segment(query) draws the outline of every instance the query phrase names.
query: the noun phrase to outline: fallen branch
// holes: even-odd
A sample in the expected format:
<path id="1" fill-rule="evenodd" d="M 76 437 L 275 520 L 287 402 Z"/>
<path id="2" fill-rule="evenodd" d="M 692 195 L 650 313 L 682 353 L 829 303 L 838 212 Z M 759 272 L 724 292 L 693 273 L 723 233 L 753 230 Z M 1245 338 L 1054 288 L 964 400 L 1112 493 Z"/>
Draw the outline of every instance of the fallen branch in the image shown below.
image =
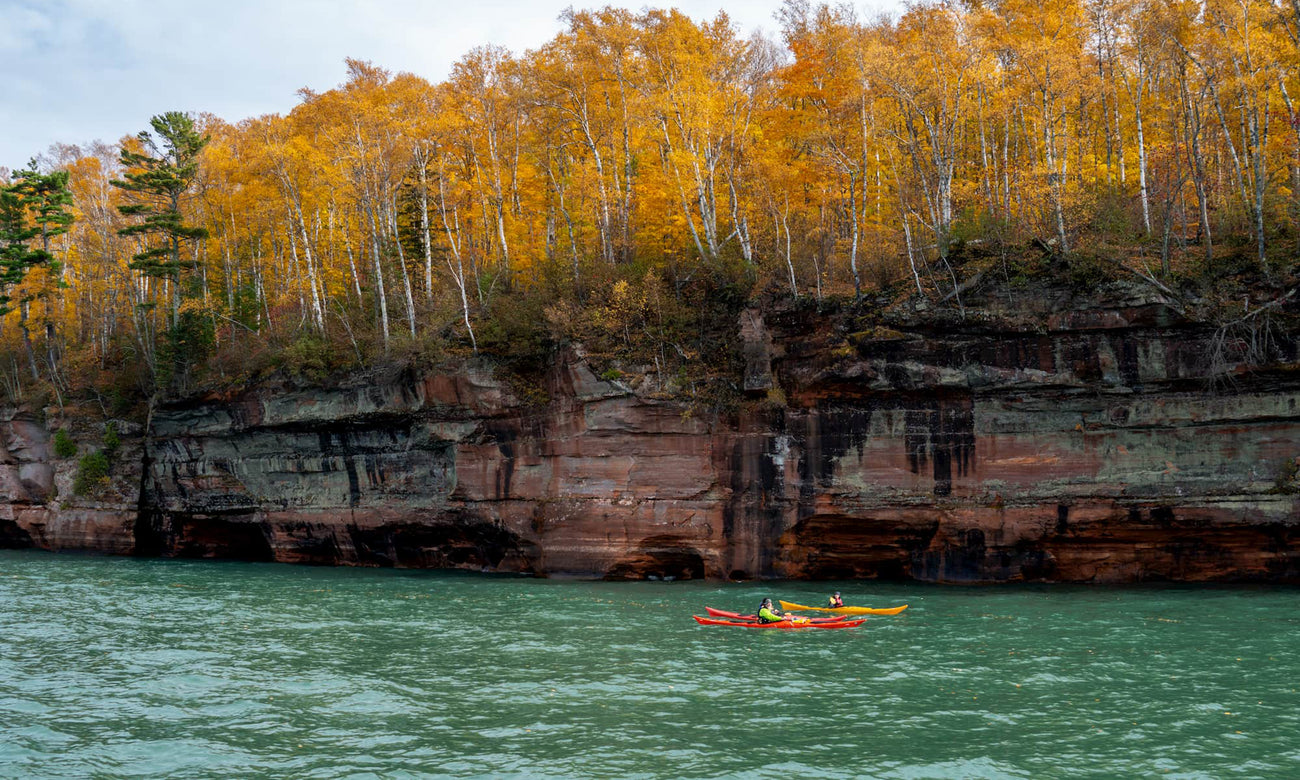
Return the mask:
<path id="1" fill-rule="evenodd" d="M 1176 301 L 1181 309 L 1183 302 L 1182 296 L 1158 280 L 1149 270 L 1145 273 L 1126 265 L 1119 260 L 1115 260 L 1116 265 L 1120 268 L 1133 274 L 1154 287 L 1158 290 Z"/>
<path id="2" fill-rule="evenodd" d="M 945 303 L 955 296 L 959 296 L 972 288 L 982 280 L 985 271 L 979 271 L 965 281 L 957 285 L 940 300 L 940 303 Z M 951 266 L 949 266 L 950 271 L 951 273 Z"/>
<path id="3" fill-rule="evenodd" d="M 1242 323 L 1264 312 L 1281 305 L 1295 296 L 1295 295 L 1300 288 L 1294 288 L 1285 294 L 1259 307 L 1252 311 L 1247 307 L 1247 313 L 1241 317 L 1226 324 L 1224 327 Z"/>

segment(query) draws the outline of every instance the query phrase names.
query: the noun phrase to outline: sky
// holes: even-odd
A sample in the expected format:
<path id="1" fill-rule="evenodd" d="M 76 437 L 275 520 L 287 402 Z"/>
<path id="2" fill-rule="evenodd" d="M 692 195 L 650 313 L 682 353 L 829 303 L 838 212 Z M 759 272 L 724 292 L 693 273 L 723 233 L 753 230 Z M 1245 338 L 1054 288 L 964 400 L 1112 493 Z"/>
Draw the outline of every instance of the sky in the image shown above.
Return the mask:
<path id="1" fill-rule="evenodd" d="M 540 46 L 561 30 L 557 17 L 569 4 L 582 8 L 616 4 L 639 12 L 645 4 L 598 0 L 589 4 L 567 0 L 353 0 L 214 0 L 0 0 L 0 167 L 18 168 L 54 143 L 112 142 L 147 128 L 149 117 L 171 110 L 212 113 L 232 122 L 248 117 L 291 111 L 303 86 L 320 92 L 341 83 L 345 76 L 344 57 L 368 60 L 393 72 L 408 71 L 435 82 L 445 79 L 453 63 L 474 46 L 496 42 L 518 53 Z M 681 0 L 671 4 L 697 20 L 712 18 L 724 7 L 744 37 L 758 26 L 775 35 L 779 28 L 773 16 L 781 0 Z"/>

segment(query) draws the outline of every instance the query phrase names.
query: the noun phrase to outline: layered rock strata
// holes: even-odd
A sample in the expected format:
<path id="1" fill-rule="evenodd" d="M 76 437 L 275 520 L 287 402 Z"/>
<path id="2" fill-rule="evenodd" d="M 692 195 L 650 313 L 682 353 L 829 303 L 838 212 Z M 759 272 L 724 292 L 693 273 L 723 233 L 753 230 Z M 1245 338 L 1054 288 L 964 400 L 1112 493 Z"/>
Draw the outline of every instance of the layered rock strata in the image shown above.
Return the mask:
<path id="1" fill-rule="evenodd" d="M 614 578 L 881 578 L 952 582 L 1300 581 L 1300 512 L 1293 466 L 1300 453 L 1300 380 L 1294 343 L 1285 343 L 1293 362 L 1210 381 L 1211 351 L 1223 347 L 1212 330 L 1183 320 L 1162 302 L 1142 299 L 1076 309 L 1046 297 L 1037 312 L 1000 313 L 994 304 L 958 315 L 908 312 L 854 333 L 846 322 L 795 309 L 745 312 L 738 324 L 751 400 L 732 416 L 700 416 L 676 401 L 656 399 L 598 377 L 576 354 L 565 354 L 548 377 L 548 404 L 526 406 L 482 363 L 443 373 L 397 373 L 330 388 L 255 387 L 232 397 L 195 399 L 156 410 L 149 440 L 127 435 L 109 483 L 87 499 L 70 493 L 74 463 L 51 455 L 50 431 L 70 423 L 12 411 L 0 421 L 0 545 L 331 564 L 458 568 Z M 101 430 L 89 425 L 74 431 L 87 449 Z"/>

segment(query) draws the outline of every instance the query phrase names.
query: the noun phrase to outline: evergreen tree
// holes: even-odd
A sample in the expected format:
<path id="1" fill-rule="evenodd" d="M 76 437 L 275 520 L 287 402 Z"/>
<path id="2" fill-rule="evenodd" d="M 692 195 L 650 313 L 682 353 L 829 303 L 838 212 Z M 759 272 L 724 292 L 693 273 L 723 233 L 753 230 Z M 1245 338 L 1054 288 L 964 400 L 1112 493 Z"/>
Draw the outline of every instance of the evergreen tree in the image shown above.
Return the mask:
<path id="1" fill-rule="evenodd" d="M 13 299 L 9 293 L 12 288 L 22 281 L 28 269 L 42 259 L 42 251 L 31 249 L 30 242 L 39 232 L 28 221 L 26 204 L 16 185 L 0 188 L 0 316 L 13 310 L 8 304 Z"/>
<path id="2" fill-rule="evenodd" d="M 28 169 L 17 172 L 13 183 L 0 190 L 0 315 L 12 311 L 10 291 L 24 280 L 32 267 L 44 264 L 53 265 L 53 255 L 49 250 L 50 238 L 66 232 L 74 217 L 67 209 L 73 203 L 68 188 L 68 173 L 40 174 L 33 159 Z M 33 378 L 40 378 L 28 325 L 28 305 L 31 295 L 18 300 L 24 348 Z M 32 243 L 39 236 L 41 245 L 34 247 Z M 53 349 L 51 345 L 51 368 L 53 368 Z"/>
<path id="3" fill-rule="evenodd" d="M 50 250 L 50 242 L 54 237 L 67 233 L 74 219 L 71 209 L 73 200 L 69 185 L 69 173 L 65 170 L 41 173 L 34 158 L 26 169 L 16 172 L 13 188 L 21 198 L 32 224 L 31 239 L 40 238 L 39 247 L 30 251 L 26 265 L 46 264 L 56 276 L 61 268 Z M 56 370 L 56 347 L 54 322 L 48 316 L 44 324 L 47 357 L 52 379 Z M 27 305 L 32 298 L 21 300 L 21 324 L 25 346 L 34 377 L 37 373 L 28 322 Z M 46 293 L 42 292 L 33 297 L 44 297 Z"/>
<path id="4" fill-rule="evenodd" d="M 55 171 L 44 175 L 37 170 L 36 160 L 31 160 L 27 169 L 16 172 L 14 186 L 24 200 L 41 241 L 41 250 L 45 261 L 53 260 L 50 250 L 50 239 L 66 233 L 75 219 L 70 210 L 73 201 L 69 186 L 69 173 L 65 171 Z"/>
<path id="5" fill-rule="evenodd" d="M 152 118 L 150 122 L 158 138 L 144 130 L 136 136 L 142 151 L 123 148 L 119 158 L 127 172 L 124 180 L 112 180 L 112 184 L 128 193 L 133 203 L 118 207 L 124 216 L 141 218 L 139 222 L 120 229 L 119 235 L 143 237 L 147 246 L 133 256 L 132 267 L 151 276 L 181 281 L 181 248 L 185 243 L 206 238 L 209 232 L 204 228 L 185 224 L 182 208 L 185 197 L 192 187 L 199 172 L 199 155 L 210 139 L 196 130 L 193 119 L 186 114 L 172 111 Z"/>
<path id="6" fill-rule="evenodd" d="M 182 307 L 182 299 L 198 299 L 201 293 L 196 264 L 181 261 L 184 245 L 209 237 L 207 229 L 186 223 L 182 208 L 199 175 L 199 155 L 211 139 L 197 130 L 193 119 L 185 113 L 172 111 L 153 117 L 150 122 L 156 136 L 146 131 L 137 134 L 138 150 L 128 147 L 121 149 L 120 160 L 126 172 L 123 179 L 110 182 L 126 192 L 132 203 L 118 207 L 121 214 L 139 220 L 117 232 L 121 235 L 140 238 L 144 247 L 133 256 L 131 267 L 150 277 L 168 281 L 167 290 L 171 306 L 171 325 L 162 349 L 164 360 L 159 361 L 162 381 L 176 380 L 183 384 L 191 366 L 205 358 L 213 342 L 212 324 L 192 307 Z"/>

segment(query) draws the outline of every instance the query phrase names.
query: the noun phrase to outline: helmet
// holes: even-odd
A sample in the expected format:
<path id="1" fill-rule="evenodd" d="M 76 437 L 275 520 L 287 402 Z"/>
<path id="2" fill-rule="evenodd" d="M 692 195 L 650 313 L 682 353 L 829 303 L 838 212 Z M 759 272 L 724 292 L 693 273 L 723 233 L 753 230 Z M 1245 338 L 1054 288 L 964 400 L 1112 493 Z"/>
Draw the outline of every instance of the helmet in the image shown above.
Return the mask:
<path id="1" fill-rule="evenodd" d="M 771 606 L 773 602 L 772 602 L 771 598 L 764 598 L 762 602 L 762 606 Z"/>
<path id="2" fill-rule="evenodd" d="M 840 597 L 841 595 L 842 594 L 838 591 L 837 590 L 834 594 L 835 597 Z"/>

